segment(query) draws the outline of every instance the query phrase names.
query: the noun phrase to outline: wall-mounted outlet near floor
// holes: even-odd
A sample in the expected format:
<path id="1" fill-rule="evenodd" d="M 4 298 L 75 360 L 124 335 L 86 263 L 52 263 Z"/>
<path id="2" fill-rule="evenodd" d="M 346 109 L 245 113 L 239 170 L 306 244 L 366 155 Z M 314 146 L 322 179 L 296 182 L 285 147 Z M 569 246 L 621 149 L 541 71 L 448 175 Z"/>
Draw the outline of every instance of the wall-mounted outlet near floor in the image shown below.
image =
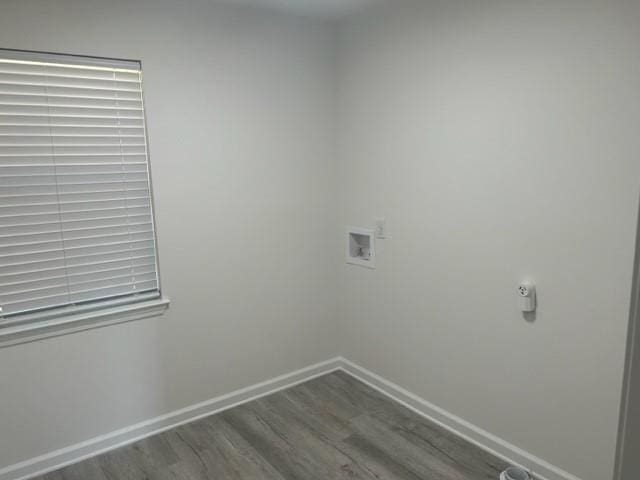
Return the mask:
<path id="1" fill-rule="evenodd" d="M 369 268 L 375 268 L 375 238 L 373 230 L 354 227 L 348 227 L 346 234 L 346 262 L 350 264 L 362 266 Z"/>

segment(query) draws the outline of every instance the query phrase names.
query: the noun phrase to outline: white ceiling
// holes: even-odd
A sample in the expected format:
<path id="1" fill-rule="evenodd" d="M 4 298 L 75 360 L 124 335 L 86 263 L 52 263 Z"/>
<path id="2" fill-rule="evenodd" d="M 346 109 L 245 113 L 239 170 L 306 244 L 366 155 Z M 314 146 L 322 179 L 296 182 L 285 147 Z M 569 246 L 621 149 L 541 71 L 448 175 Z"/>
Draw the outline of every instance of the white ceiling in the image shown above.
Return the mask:
<path id="1" fill-rule="evenodd" d="M 371 4 L 377 3 L 382 0 L 221 0 L 230 3 L 234 3 L 252 5 L 283 10 L 298 14 L 331 18 L 337 18 L 345 16 Z"/>

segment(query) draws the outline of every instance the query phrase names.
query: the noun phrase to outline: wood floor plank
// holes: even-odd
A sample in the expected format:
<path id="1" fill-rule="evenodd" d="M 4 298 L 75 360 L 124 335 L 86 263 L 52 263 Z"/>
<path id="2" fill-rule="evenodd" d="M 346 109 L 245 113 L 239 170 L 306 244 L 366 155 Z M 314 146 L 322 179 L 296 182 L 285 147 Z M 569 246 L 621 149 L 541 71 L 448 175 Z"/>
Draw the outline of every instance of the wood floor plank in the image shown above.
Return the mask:
<path id="1" fill-rule="evenodd" d="M 179 427 L 34 479 L 43 480 L 489 480 L 497 478 L 505 463 L 390 399 L 344 372 L 335 372 L 294 387 Z"/>
<path id="2" fill-rule="evenodd" d="M 338 439 L 346 438 L 351 433 L 350 420 L 358 416 L 361 412 L 356 413 L 343 411 L 324 395 L 320 389 L 313 385 L 304 384 L 282 392 L 284 397 L 295 405 L 298 410 L 316 421 L 321 423 L 328 429 L 333 432 Z"/>
<path id="3" fill-rule="evenodd" d="M 296 422 L 295 417 L 291 412 L 278 412 L 269 406 L 269 399 L 260 399 L 247 406 L 236 408 L 223 414 L 224 418 L 261 453 L 264 458 L 269 462 L 287 479 L 319 479 L 370 479 L 370 475 L 356 464 L 322 433 L 308 428 Z"/>
<path id="4" fill-rule="evenodd" d="M 401 435 L 402 431 L 394 428 L 368 415 L 364 415 L 353 422 L 354 428 L 359 436 L 368 440 L 382 450 L 386 452 L 388 456 L 402 462 L 408 468 L 422 478 L 429 478 L 447 480 L 483 480 L 487 477 L 482 470 L 468 470 L 453 457 L 446 452 L 438 449 L 427 443 L 417 443 L 409 436 Z M 499 472 L 492 472 L 493 476 L 488 478 L 497 478 Z"/>
<path id="5" fill-rule="evenodd" d="M 398 403 L 391 401 L 383 395 L 351 376 L 343 372 L 337 372 L 330 380 L 337 390 L 348 392 L 353 402 L 361 405 L 366 412 L 373 418 L 383 421 L 397 434 L 404 437 L 408 441 L 419 446 L 425 451 L 456 464 L 458 468 L 466 471 L 468 478 L 477 478 L 478 473 L 483 474 L 478 478 L 497 478 L 500 472 L 506 468 L 508 464 L 462 438 L 452 434 L 441 427 Z"/>
<path id="6" fill-rule="evenodd" d="M 252 478 L 270 480 L 284 480 L 282 476 L 230 425 L 219 416 L 213 416 L 202 421 L 186 425 L 165 433 L 170 443 L 181 459 L 177 466 L 173 466 L 171 470 L 190 475 L 186 478 L 215 478 L 237 480 Z"/>
<path id="7" fill-rule="evenodd" d="M 363 406 L 352 401 L 353 400 L 335 388 L 334 384 L 338 372 L 333 373 L 313 380 L 300 386 L 309 391 L 309 398 L 316 398 L 318 404 L 322 405 L 332 413 L 341 419 L 345 420 L 349 420 L 358 416 L 364 412 Z"/>
<path id="8" fill-rule="evenodd" d="M 88 479 L 103 480 L 108 480 L 106 476 L 95 458 L 92 458 L 50 473 L 40 477 L 44 480 L 84 480 Z"/>
<path id="9" fill-rule="evenodd" d="M 340 473 L 333 473 L 333 478 L 342 478 L 344 472 L 350 478 L 378 478 L 374 471 L 370 469 L 366 462 L 361 462 L 357 456 L 353 455 L 353 451 L 341 441 L 354 433 L 351 421 L 346 425 L 339 424 L 340 430 L 332 430 L 332 425 L 323 423 L 322 419 L 309 414 L 304 409 L 300 409 L 294 404 L 285 404 L 286 399 L 279 395 L 275 395 L 262 400 L 263 404 L 270 409 L 270 413 L 279 418 L 293 437 L 300 432 L 305 432 L 305 436 L 295 438 L 300 444 L 311 451 L 316 455 L 326 454 L 326 458 L 322 458 L 324 464 L 340 464 Z"/>
<path id="10" fill-rule="evenodd" d="M 350 448 L 351 454 L 367 465 L 369 469 L 373 474 L 375 478 L 383 480 L 436 480 L 431 478 L 421 477 L 412 470 L 406 466 L 404 462 L 398 461 L 386 451 L 370 440 L 360 435 L 355 434 L 343 441 L 344 445 Z"/>
<path id="11" fill-rule="evenodd" d="M 138 480 L 158 476 L 159 472 L 163 469 L 179 461 L 179 458 L 166 441 L 164 436 L 160 434 L 142 440 L 97 457 L 98 463 L 108 480 Z"/>
<path id="12" fill-rule="evenodd" d="M 393 424 L 392 428 L 396 433 L 425 451 L 429 451 L 432 455 L 437 456 L 446 461 L 450 461 L 463 471 L 467 472 L 467 478 L 476 478 L 477 474 L 482 474 L 479 478 L 489 478 L 494 479 L 498 478 L 500 472 L 507 468 L 508 464 L 465 440 L 452 434 L 443 434 L 442 428 L 428 421 L 422 421 L 410 429 L 406 428 L 399 424 Z"/>
<path id="13" fill-rule="evenodd" d="M 333 415 L 328 411 L 324 411 L 314 408 L 307 403 L 294 396 L 283 392 L 283 395 L 276 395 L 266 398 L 265 402 L 274 414 L 280 416 L 286 412 L 286 420 L 298 428 L 310 431 L 317 437 L 335 444 L 340 441 L 349 436 L 352 432 L 350 420 L 342 419 Z"/>

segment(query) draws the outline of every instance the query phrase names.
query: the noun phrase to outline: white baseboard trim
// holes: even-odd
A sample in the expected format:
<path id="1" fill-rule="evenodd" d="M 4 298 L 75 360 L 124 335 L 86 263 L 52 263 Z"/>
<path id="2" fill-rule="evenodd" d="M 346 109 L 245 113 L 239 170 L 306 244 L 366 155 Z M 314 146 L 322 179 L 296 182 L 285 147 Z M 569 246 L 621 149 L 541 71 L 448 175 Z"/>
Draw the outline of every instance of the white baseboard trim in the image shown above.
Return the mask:
<path id="1" fill-rule="evenodd" d="M 344 358 L 340 358 L 340 369 L 424 417 L 430 420 L 458 436 L 513 465 L 526 469 L 538 480 L 580 480 L 579 478 L 557 467 L 462 419 L 433 404 L 380 376 Z"/>
<path id="2" fill-rule="evenodd" d="M 0 468 L 0 480 L 26 480 L 103 453 L 170 429 L 231 408 L 307 381 L 336 370 L 342 370 L 413 411 L 507 462 L 529 470 L 537 480 L 581 480 L 575 476 L 454 415 L 374 373 L 342 357 L 337 357 L 266 381 L 123 428 L 4 468 Z"/>
<path id="3" fill-rule="evenodd" d="M 0 469 L 0 480 L 25 480 L 66 466 L 167 430 L 276 392 L 339 369 L 342 363 L 340 358 L 334 358 L 242 389 L 141 422 L 34 458 Z"/>

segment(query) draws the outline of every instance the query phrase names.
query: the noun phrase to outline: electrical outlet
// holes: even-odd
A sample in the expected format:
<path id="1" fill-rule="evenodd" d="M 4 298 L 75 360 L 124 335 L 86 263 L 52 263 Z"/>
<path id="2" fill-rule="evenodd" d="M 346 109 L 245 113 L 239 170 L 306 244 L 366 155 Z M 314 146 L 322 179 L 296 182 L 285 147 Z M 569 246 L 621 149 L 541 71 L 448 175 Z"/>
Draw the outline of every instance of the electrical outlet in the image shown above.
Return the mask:
<path id="1" fill-rule="evenodd" d="M 380 218 L 376 218 L 375 225 L 375 234 L 376 238 L 380 239 L 384 239 L 387 238 L 386 218 L 382 217 L 378 217 Z"/>

